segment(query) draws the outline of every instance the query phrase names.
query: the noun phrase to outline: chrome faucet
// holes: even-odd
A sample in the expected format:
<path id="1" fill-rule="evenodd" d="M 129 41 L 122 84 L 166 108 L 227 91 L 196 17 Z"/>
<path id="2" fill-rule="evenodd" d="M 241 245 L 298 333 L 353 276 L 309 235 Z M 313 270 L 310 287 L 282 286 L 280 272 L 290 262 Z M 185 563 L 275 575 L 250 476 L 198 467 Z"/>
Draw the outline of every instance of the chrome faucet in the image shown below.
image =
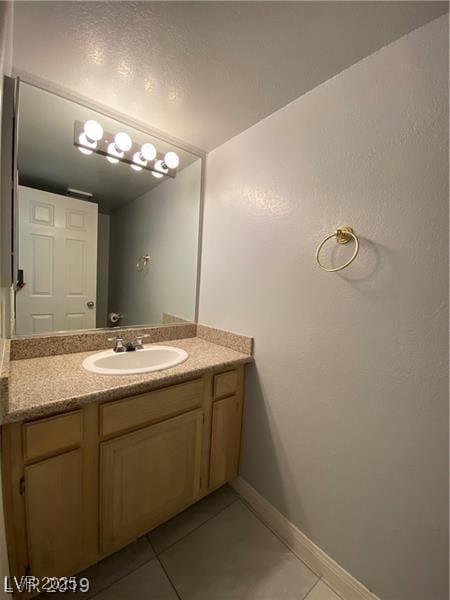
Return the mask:
<path id="1" fill-rule="evenodd" d="M 140 350 L 144 348 L 142 341 L 144 338 L 149 337 L 149 333 L 135 336 L 134 340 L 129 342 L 124 345 L 124 341 L 122 337 L 118 336 L 113 338 L 108 338 L 108 341 L 114 341 L 115 345 L 113 349 L 115 353 L 116 352 L 124 352 Z"/>
<path id="2" fill-rule="evenodd" d="M 108 338 L 108 341 L 114 341 L 115 343 L 113 350 L 118 353 L 122 352 L 126 352 L 126 348 L 123 343 L 123 338 L 119 336 L 111 338 Z"/>
<path id="3" fill-rule="evenodd" d="M 130 344 L 132 345 L 134 350 L 138 350 L 143 349 L 143 345 L 142 341 L 145 337 L 146 338 L 151 336 L 147 334 L 136 335 L 132 343 Z"/>

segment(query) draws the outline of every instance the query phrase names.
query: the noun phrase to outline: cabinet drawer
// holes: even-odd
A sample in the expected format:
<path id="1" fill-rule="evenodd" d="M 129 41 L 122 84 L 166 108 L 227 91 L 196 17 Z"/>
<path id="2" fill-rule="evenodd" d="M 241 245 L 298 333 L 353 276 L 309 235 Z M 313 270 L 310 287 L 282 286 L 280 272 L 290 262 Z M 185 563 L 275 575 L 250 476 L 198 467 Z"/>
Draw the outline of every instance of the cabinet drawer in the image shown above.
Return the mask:
<path id="1" fill-rule="evenodd" d="M 221 398 L 235 394 L 237 390 L 238 384 L 238 370 L 234 370 L 223 373 L 214 376 L 213 389 L 213 397 L 216 399 Z"/>
<path id="2" fill-rule="evenodd" d="M 81 411 L 76 411 L 59 416 L 53 417 L 33 422 L 23 424 L 24 454 L 25 460 L 28 461 L 79 446 L 82 440 L 82 416 Z"/>
<path id="3" fill-rule="evenodd" d="M 104 404 L 100 408 L 101 436 L 109 436 L 117 433 L 153 423 L 166 418 L 202 406 L 203 381 L 199 379 L 182 384 Z"/>

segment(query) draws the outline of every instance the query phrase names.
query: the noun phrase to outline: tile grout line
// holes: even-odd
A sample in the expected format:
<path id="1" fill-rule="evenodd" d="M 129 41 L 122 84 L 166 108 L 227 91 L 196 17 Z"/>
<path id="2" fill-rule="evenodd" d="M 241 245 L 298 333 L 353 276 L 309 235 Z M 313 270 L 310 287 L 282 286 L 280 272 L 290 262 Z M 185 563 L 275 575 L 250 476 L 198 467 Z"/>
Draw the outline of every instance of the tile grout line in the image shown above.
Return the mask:
<path id="1" fill-rule="evenodd" d="M 88 599 L 92 600 L 124 579 L 149 563 L 158 557 L 155 555 L 135 568 L 115 580 L 105 587 L 101 589 Z"/>
<path id="2" fill-rule="evenodd" d="M 276 532 L 267 525 L 267 524 L 254 509 L 247 500 L 245 500 L 242 496 L 238 494 L 240 499 L 244 504 L 256 517 L 278 540 L 282 543 L 293 556 L 311 571 L 318 579 L 313 586 L 309 591 L 307 595 L 309 595 L 313 588 L 321 581 L 330 588 L 333 593 L 340 599 L 345 600 L 342 596 L 333 590 L 329 585 L 326 579 L 322 577 L 323 576 L 312 569 L 312 568 L 293 552 L 291 548 L 287 545 L 286 541 Z M 306 600 L 306 595 L 302 600 Z"/>
<path id="3" fill-rule="evenodd" d="M 111 583 L 97 592 L 92 596 L 88 599 L 91 600 L 110 588 L 130 575 L 135 572 L 142 567 L 148 564 L 153 560 L 157 559 L 156 552 L 155 555 L 151 557 L 135 568 L 132 569 L 128 572 L 124 574 L 116 580 Z M 154 552 L 153 546 L 148 539 L 145 533 L 146 540 L 153 551 Z"/>
<path id="4" fill-rule="evenodd" d="M 177 544 L 196 531 L 215 518 L 236 502 L 242 499 L 238 496 L 229 503 L 229 504 L 221 509 L 216 513 L 207 518 L 207 519 L 193 529 L 165 548 L 159 552 L 157 552 L 150 541 L 149 537 L 147 538 L 151 545 L 157 557 L 161 555 L 172 548 Z M 151 532 L 145 535 L 149 536 Z"/>
<path id="5" fill-rule="evenodd" d="M 287 545 L 286 541 L 266 523 L 248 502 L 241 496 L 239 497 L 244 504 L 265 527 L 278 539 L 295 558 L 305 566 L 320 580 L 323 577 L 315 571 L 307 564 L 293 552 L 291 548 Z"/>
<path id="6" fill-rule="evenodd" d="M 95 598 L 105 591 L 109 589 L 117 583 L 133 573 L 145 565 L 149 564 L 153 560 L 157 559 L 176 594 L 178 599 L 182 600 L 172 581 L 168 575 L 159 557 L 163 553 L 172 548 L 191 534 L 216 517 L 236 502 L 242 500 L 242 499 L 236 491 L 236 496 L 228 505 L 224 507 L 218 512 L 210 517 L 205 521 L 189 532 L 172 544 L 160 552 L 158 553 L 154 547 L 149 537 L 151 531 L 145 534 L 144 535 L 148 544 L 153 551 L 155 555 L 133 569 L 132 569 L 105 587 L 101 589 L 92 596 L 90 596 L 90 600 Z"/>
<path id="7" fill-rule="evenodd" d="M 319 581 L 323 583 L 332 593 L 336 595 L 339 600 L 345 600 L 345 598 L 339 593 L 333 589 L 332 589 L 330 585 L 324 577 L 321 577 Z"/>
<path id="8" fill-rule="evenodd" d="M 182 600 L 182 599 L 168 573 L 159 556 L 157 555 L 156 554 L 156 559 L 170 584 L 174 591 L 178 599 L 178 600 Z"/>
<path id="9" fill-rule="evenodd" d="M 149 543 L 155 554 L 155 557 L 159 564 L 166 577 L 174 591 L 178 599 L 178 600 L 182 600 L 180 595 L 168 573 L 159 556 L 156 551 L 156 550 L 151 541 L 147 536 L 147 539 Z"/>
<path id="10" fill-rule="evenodd" d="M 155 549 L 149 538 L 148 539 L 157 559 L 173 588 L 177 596 L 178 600 L 182 600 L 182 599 L 164 566 L 161 560 L 160 556 L 193 533 L 225 511 L 228 508 L 237 502 L 240 501 L 254 514 L 264 527 L 274 535 L 298 561 L 311 571 L 316 576 L 316 580 L 301 600 L 306 600 L 312 591 L 323 579 L 321 576 L 316 573 L 297 556 L 292 551 L 280 537 L 266 525 L 266 524 L 253 510 L 242 497 L 238 494 L 236 498 L 225 507 L 192 530 L 172 544 L 163 550 L 158 554 Z"/>
<path id="11" fill-rule="evenodd" d="M 317 580 L 310 589 L 307 593 L 306 596 L 304 596 L 303 600 L 307 600 L 307 599 L 310 594 L 319 583 L 321 580 L 321 578 L 318 578 Z"/>
<path id="12" fill-rule="evenodd" d="M 159 553 L 156 550 L 149 537 L 150 533 L 144 534 L 147 542 L 154 553 L 153 556 L 138 566 L 123 575 L 109 585 L 103 588 L 90 597 L 91 600 L 95 598 L 141 568 L 148 564 L 152 561 L 156 559 L 168 580 L 175 593 L 178 600 L 183 600 L 168 573 L 160 557 L 164 553 L 186 538 L 192 533 L 198 530 L 204 525 L 214 519 L 237 502 L 240 501 L 253 513 L 266 529 L 267 529 L 285 546 L 290 553 L 294 555 L 297 560 L 307 567 L 310 571 L 316 575 L 317 579 L 302 599 L 303 600 L 308 600 L 309 595 L 322 580 L 325 585 L 328 585 L 325 579 L 316 573 L 294 553 L 287 545 L 282 538 L 277 535 L 259 516 L 247 502 L 245 499 L 236 492 L 236 497 L 226 506 L 189 532 Z"/>
<path id="13" fill-rule="evenodd" d="M 304 600 L 308 600 L 308 597 L 310 594 L 318 584 L 322 582 L 331 592 L 333 594 L 340 600 L 345 600 L 343 597 L 332 589 L 327 582 L 323 577 L 319 577 L 318 581 L 316 582 L 303 599 Z"/>

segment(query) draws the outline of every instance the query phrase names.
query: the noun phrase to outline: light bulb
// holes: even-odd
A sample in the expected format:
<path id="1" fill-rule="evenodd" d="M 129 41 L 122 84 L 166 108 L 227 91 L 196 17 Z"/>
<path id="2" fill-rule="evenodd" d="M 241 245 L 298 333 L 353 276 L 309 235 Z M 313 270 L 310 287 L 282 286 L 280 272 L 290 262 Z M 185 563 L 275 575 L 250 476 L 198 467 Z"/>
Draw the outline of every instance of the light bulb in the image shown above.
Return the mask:
<path id="1" fill-rule="evenodd" d="M 93 151 L 79 146 L 78 149 L 82 154 L 88 155 L 93 153 Z"/>
<path id="2" fill-rule="evenodd" d="M 90 148 L 94 149 L 98 146 L 96 141 L 89 141 L 86 135 L 86 133 L 82 133 L 79 137 L 79 141 L 84 147 L 79 146 L 79 149 L 81 153 L 88 155 L 88 154 L 92 154 L 92 150 L 88 148 Z"/>
<path id="3" fill-rule="evenodd" d="M 144 167 L 147 165 L 147 161 L 142 157 L 142 153 L 138 152 L 135 152 L 133 156 L 133 162 L 140 166 L 140 167 Z M 138 169 L 141 170 L 140 168 Z"/>
<path id="4" fill-rule="evenodd" d="M 107 159 L 110 163 L 115 164 L 119 162 L 119 158 L 123 158 L 123 152 L 118 152 L 114 143 L 110 143 L 107 150 L 108 154 Z"/>
<path id="5" fill-rule="evenodd" d="M 137 171 L 141 171 L 142 169 L 142 167 L 135 164 L 130 164 L 131 168 Z"/>
<path id="6" fill-rule="evenodd" d="M 127 133 L 123 132 L 120 132 L 116 134 L 115 139 L 115 144 L 117 148 L 121 151 L 125 152 L 129 151 L 132 146 L 132 141 L 130 137 Z"/>
<path id="7" fill-rule="evenodd" d="M 85 122 L 84 127 L 84 131 L 88 138 L 92 141 L 99 141 L 103 136 L 103 129 L 101 125 L 96 121 L 91 119 Z"/>
<path id="8" fill-rule="evenodd" d="M 162 178 L 163 176 L 163 174 L 162 173 L 158 173 L 154 171 L 152 171 L 152 175 L 156 178 Z"/>
<path id="9" fill-rule="evenodd" d="M 166 174 L 168 171 L 168 169 L 162 160 L 157 160 L 154 164 L 154 168 L 161 173 Z"/>
<path id="10" fill-rule="evenodd" d="M 141 152 L 140 153 L 145 160 L 149 161 L 154 160 L 156 157 L 157 153 L 156 149 L 154 145 L 150 143 L 144 143 L 141 148 Z"/>
<path id="11" fill-rule="evenodd" d="M 164 161 L 165 165 L 171 169 L 175 169 L 179 166 L 180 160 L 178 156 L 175 152 L 171 151 L 166 153 L 164 157 Z"/>

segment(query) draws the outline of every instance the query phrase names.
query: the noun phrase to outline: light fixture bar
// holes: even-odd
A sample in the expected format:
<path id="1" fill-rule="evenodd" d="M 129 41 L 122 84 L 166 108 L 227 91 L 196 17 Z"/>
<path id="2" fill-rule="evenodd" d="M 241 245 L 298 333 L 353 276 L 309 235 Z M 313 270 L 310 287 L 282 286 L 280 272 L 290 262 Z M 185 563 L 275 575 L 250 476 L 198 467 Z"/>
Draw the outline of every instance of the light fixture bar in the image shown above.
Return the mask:
<path id="1" fill-rule="evenodd" d="M 101 155 L 107 158 L 112 156 L 118 161 L 133 166 L 138 166 L 142 169 L 164 176 L 175 178 L 177 173 L 176 169 L 167 167 L 167 170 L 161 171 L 153 167 L 159 161 L 164 162 L 164 154 L 158 152 L 154 161 L 148 161 L 146 165 L 139 163 L 133 162 L 133 155 L 136 153 L 140 154 L 142 145 L 132 142 L 132 146 L 128 151 L 123 153 L 123 157 L 112 155 L 108 152 L 108 148 L 109 144 L 114 143 L 115 134 L 105 131 L 101 140 L 96 141 L 96 146 L 84 144 L 80 139 L 84 132 L 84 122 L 78 121 L 74 121 L 74 133 L 73 144 L 78 148 L 89 150 L 89 154 L 94 153 Z"/>

